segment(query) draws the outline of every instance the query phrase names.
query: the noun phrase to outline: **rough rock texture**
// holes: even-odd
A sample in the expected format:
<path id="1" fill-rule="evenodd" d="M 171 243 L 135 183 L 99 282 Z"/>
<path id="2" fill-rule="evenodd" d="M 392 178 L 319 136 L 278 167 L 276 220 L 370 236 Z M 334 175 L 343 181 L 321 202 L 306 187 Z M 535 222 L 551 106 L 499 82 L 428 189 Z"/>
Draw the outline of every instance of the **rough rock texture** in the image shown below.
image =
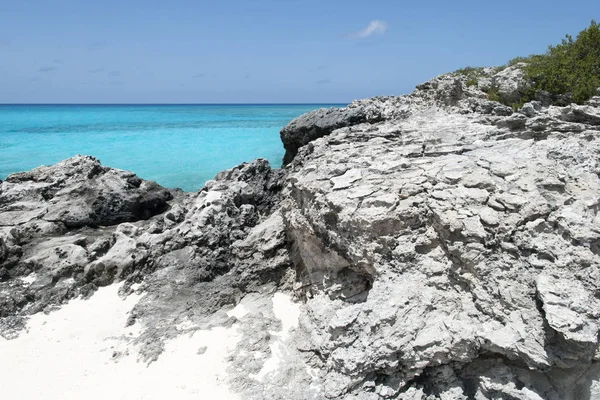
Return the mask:
<path id="1" fill-rule="evenodd" d="M 461 112 L 465 112 L 465 107 L 484 114 L 499 115 L 509 115 L 513 113 L 511 108 L 496 102 L 487 101 L 487 91 L 492 87 L 497 88 L 503 100 L 509 100 L 518 97 L 527 84 L 522 71 L 518 65 L 501 71 L 493 68 L 485 68 L 477 75 L 477 86 L 468 85 L 469 76 L 458 73 L 445 74 L 417 86 L 417 90 L 408 96 L 384 96 L 355 101 L 346 108 L 319 109 L 305 114 L 291 121 L 281 132 L 281 139 L 286 150 L 282 165 L 288 165 L 297 153 L 299 148 L 340 128 L 367 123 L 373 124 L 384 121 L 392 121 L 409 117 L 413 111 L 425 107 L 436 105 L 444 107 L 456 107 L 461 101 L 468 103 L 469 107 L 463 106 Z"/>
<path id="2" fill-rule="evenodd" d="M 537 100 L 518 111 L 488 99 L 484 87 L 500 83 L 497 70 L 487 69 L 474 86 L 464 74 L 446 74 L 422 84 L 410 96 L 382 97 L 358 101 L 345 109 L 313 112 L 295 120 L 281 132 L 287 152 L 285 170 L 274 170 L 262 159 L 222 172 L 198 193 L 169 192 L 124 172 L 102 167 L 92 158 L 74 158 L 54 166 L 12 176 L 2 184 L 0 207 L 0 333 L 11 338 L 27 325 L 25 317 L 117 280 L 125 280 L 124 296 L 132 291 L 145 294 L 129 318 L 144 327 L 135 340 L 143 363 L 161 358 L 165 340 L 191 331 L 218 326 L 236 326 L 243 338 L 229 360 L 229 386 L 245 399 L 600 399 L 600 216 L 600 97 L 592 98 L 586 105 L 548 106 Z M 282 292 L 294 294 L 300 316 L 292 328 L 274 311 L 274 297 Z M 238 304 L 254 311 L 240 319 L 226 313 Z M 520 89 L 507 78 L 505 87 Z"/>
<path id="3" fill-rule="evenodd" d="M 168 191 L 151 181 L 145 181 L 130 172 L 103 167 L 98 160 L 92 157 L 77 156 L 50 167 L 40 167 L 28 172 L 19 173 L 10 175 L 2 185 L 0 196 L 0 226 L 18 225 L 38 219 L 52 223 L 59 223 L 68 228 L 79 228 L 85 226 L 110 225 L 147 218 L 164 210 L 167 202 L 172 196 Z"/>
<path id="4" fill-rule="evenodd" d="M 286 150 L 283 163 L 288 164 L 294 157 L 297 153 L 298 149 L 313 140 L 326 135 L 336 129 L 369 121 L 370 122 L 378 121 L 381 117 L 378 113 L 371 114 L 365 109 L 359 105 L 353 104 L 346 108 L 340 109 L 341 108 L 320 109 L 301 116 L 295 119 L 281 131 L 281 138 Z"/>
<path id="5" fill-rule="evenodd" d="M 527 88 L 529 84 L 525 78 L 525 74 L 522 68 L 527 64 L 519 63 L 518 64 L 508 67 L 497 73 L 492 77 L 492 87 L 496 87 L 501 101 L 508 104 L 518 103 L 522 94 Z"/>
<path id="6" fill-rule="evenodd" d="M 411 106 L 405 118 L 341 128 L 301 149 L 289 167 L 284 212 L 294 263 L 299 268 L 297 288 L 306 303 L 302 321 L 310 337 L 305 350 L 318 354 L 329 374 L 323 388 L 325 397 L 370 399 L 389 398 L 482 398 L 555 399 L 596 398 L 600 299 L 600 220 L 598 216 L 600 133 L 598 97 L 583 106 L 541 108 L 540 104 L 530 104 L 521 112 L 504 117 L 479 97 L 471 96 L 462 81 L 446 75 L 422 86 L 404 101 Z"/>
<path id="7" fill-rule="evenodd" d="M 124 221 L 142 220 L 164 211 L 168 206 L 167 202 L 172 198 L 172 193 L 151 181 L 144 181 L 130 172 L 103 167 L 98 160 L 92 157 L 77 156 L 50 167 L 41 167 L 28 172 L 10 175 L 0 186 L 0 317 L 11 317 L 0 321 L 0 333 L 4 327 L 20 326 L 18 315 L 38 312 L 48 306 L 87 292 L 95 286 L 122 274 L 125 261 L 117 268 L 104 270 L 94 276 L 90 273 L 96 260 L 103 258 L 116 241 L 113 233 L 121 228 L 113 226 Z"/>
<path id="8" fill-rule="evenodd" d="M 131 173 L 104 167 L 95 158 L 78 156 L 51 167 L 42 167 L 27 173 L 10 175 L 2 185 L 0 218 L 3 222 L 0 237 L 0 334 L 11 337 L 23 324 L 23 316 L 46 310 L 80 294 L 89 295 L 95 288 L 120 280 L 127 280 L 128 285 L 142 281 L 156 290 L 150 295 L 163 296 L 161 301 L 168 299 L 173 314 L 180 317 L 177 300 L 187 304 L 195 290 L 204 293 L 214 307 L 201 306 L 199 313 L 210 314 L 224 304 L 235 304 L 246 290 L 254 290 L 252 285 L 258 282 L 278 282 L 289 268 L 281 217 L 272 212 L 280 187 L 281 173 L 272 171 L 266 160 L 259 160 L 221 173 L 197 194 L 176 192 L 173 201 L 173 194 L 155 183 L 141 180 Z M 161 313 L 152 311 L 142 303 L 135 315 L 153 312 L 152 318 L 157 319 Z M 223 284 L 215 281 L 224 274 L 232 276 Z M 258 223 L 262 215 L 270 216 L 263 226 Z M 113 226 L 103 226 L 118 220 L 126 222 Z M 152 349 L 148 349 L 148 359 L 155 357 Z M 160 348 L 160 340 L 155 340 L 153 346 Z M 266 225 L 269 229 L 265 234 L 260 234 Z"/>

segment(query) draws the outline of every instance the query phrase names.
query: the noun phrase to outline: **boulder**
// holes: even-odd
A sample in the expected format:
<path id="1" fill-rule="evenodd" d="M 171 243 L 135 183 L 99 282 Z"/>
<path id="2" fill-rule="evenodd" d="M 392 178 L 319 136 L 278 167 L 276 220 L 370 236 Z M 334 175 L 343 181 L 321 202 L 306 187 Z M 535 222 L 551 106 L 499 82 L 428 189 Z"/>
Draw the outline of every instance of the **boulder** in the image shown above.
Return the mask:
<path id="1" fill-rule="evenodd" d="M 334 130 L 340 128 L 359 124 L 367 121 L 367 114 L 363 108 L 359 107 L 350 107 L 346 108 L 339 108 L 321 109 L 310 112 L 299 117 L 290 122 L 287 126 L 283 128 L 280 134 L 286 152 L 282 163 L 285 165 L 291 162 L 297 153 L 299 148 L 318 138 L 328 135 Z"/>
<path id="2" fill-rule="evenodd" d="M 103 167 L 98 159 L 88 156 L 77 156 L 48 167 L 40 167 L 30 171 L 9 175 L 2 185 L 0 196 L 0 225 L 9 225 L 23 223 L 36 219 L 41 219 L 45 221 L 62 223 L 69 228 L 103 225 L 112 225 L 127 221 L 146 219 L 166 209 L 168 200 L 172 199 L 172 194 L 154 182 L 141 179 L 131 172 Z"/>
<path id="3" fill-rule="evenodd" d="M 523 63 L 519 63 L 506 68 L 494 75 L 492 79 L 492 87 L 496 88 L 500 97 L 500 101 L 505 104 L 509 104 L 518 103 L 522 96 L 524 90 L 526 90 L 529 84 L 525 77 L 525 73 L 522 69 L 527 65 Z"/>
<path id="4" fill-rule="evenodd" d="M 534 100 L 524 104 L 521 108 L 520 111 L 522 113 L 526 116 L 531 118 L 538 114 L 539 110 L 540 112 L 542 108 L 542 103 Z"/>

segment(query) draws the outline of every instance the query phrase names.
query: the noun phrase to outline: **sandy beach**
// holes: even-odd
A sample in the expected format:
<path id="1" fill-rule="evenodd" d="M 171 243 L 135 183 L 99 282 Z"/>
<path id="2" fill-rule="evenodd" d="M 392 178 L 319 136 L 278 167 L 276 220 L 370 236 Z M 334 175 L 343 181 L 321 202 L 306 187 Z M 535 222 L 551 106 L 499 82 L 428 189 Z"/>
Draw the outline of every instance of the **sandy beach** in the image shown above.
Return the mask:
<path id="1" fill-rule="evenodd" d="M 135 346 L 130 345 L 140 330 L 138 324 L 125 328 L 128 313 L 141 297 L 135 294 L 123 299 L 118 294 L 119 285 L 113 285 L 98 290 L 89 300 L 75 299 L 51 314 L 36 314 L 29 320 L 26 333 L 11 341 L 0 339 L 0 372 L 3 398 L 12 399 L 188 399 L 237 399 L 225 385 L 226 371 L 225 358 L 240 339 L 235 326 L 228 328 L 220 327 L 181 336 L 167 342 L 163 353 L 156 362 L 147 365 L 138 361 Z"/>

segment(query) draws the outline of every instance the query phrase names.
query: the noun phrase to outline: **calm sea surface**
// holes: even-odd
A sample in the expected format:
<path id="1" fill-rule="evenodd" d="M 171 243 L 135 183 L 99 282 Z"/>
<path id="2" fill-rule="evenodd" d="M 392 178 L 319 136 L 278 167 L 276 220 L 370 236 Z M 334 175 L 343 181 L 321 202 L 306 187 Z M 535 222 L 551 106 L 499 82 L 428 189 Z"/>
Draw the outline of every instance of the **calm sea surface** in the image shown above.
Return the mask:
<path id="1" fill-rule="evenodd" d="M 267 158 L 273 167 L 280 167 L 284 151 L 278 132 L 292 119 L 310 110 L 333 105 L 0 105 L 0 180 L 14 172 L 29 170 L 41 165 L 49 165 L 78 154 L 92 155 L 100 159 L 104 165 L 132 171 L 142 178 L 154 180 L 166 187 L 195 191 L 200 188 L 219 171 L 259 157 Z"/>

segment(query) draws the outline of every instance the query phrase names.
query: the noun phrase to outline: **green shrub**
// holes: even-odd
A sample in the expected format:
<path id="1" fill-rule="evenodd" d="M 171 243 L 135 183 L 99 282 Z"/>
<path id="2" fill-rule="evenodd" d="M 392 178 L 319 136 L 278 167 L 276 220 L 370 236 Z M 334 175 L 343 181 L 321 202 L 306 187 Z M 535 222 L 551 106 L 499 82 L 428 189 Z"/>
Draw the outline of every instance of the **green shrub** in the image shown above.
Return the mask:
<path id="1" fill-rule="evenodd" d="M 467 81 L 466 83 L 467 87 L 478 86 L 478 80 L 483 74 L 484 67 L 464 67 L 453 72 L 457 74 L 467 77 Z"/>
<path id="2" fill-rule="evenodd" d="M 468 86 L 466 87 L 477 86 L 478 86 L 478 79 L 475 77 L 470 77 L 466 84 Z"/>
<path id="3" fill-rule="evenodd" d="M 592 20 L 590 26 L 579 33 L 575 39 L 568 34 L 557 46 L 550 46 L 545 54 L 522 57 L 517 57 L 509 61 L 507 65 L 495 68 L 494 73 L 499 72 L 509 66 L 513 66 L 522 63 L 526 64 L 523 68 L 527 80 L 531 83 L 515 104 L 507 104 L 518 110 L 525 103 L 534 99 L 537 93 L 542 90 L 550 93 L 556 100 L 560 98 L 571 100 L 580 104 L 592 97 L 600 86 L 600 24 Z M 476 86 L 483 73 L 484 68 L 478 67 L 464 67 L 453 72 L 468 77 L 467 86 Z M 500 101 L 501 99 L 497 88 L 493 87 L 487 91 L 489 101 Z"/>
<path id="4" fill-rule="evenodd" d="M 473 76 L 480 75 L 483 71 L 484 67 L 473 67 L 467 66 L 467 67 L 456 70 L 454 73 L 467 76 Z"/>
<path id="5" fill-rule="evenodd" d="M 527 63 L 531 62 L 532 58 L 536 56 L 535 55 L 531 55 L 527 57 L 518 56 L 508 61 L 507 65 L 509 66 L 513 66 L 519 63 Z"/>
<path id="6" fill-rule="evenodd" d="M 600 86 L 600 25 L 593 20 L 590 26 L 578 34 L 576 40 L 567 34 L 560 45 L 550 46 L 545 55 L 535 55 L 525 58 L 519 58 L 513 59 L 508 63 L 524 61 L 528 63 L 525 69 L 526 76 L 534 83 L 530 91 L 524 94 L 525 100 L 533 99 L 536 91 L 544 90 L 554 95 L 570 95 L 574 101 L 581 104 L 594 95 Z"/>
<path id="7" fill-rule="evenodd" d="M 493 87 L 487 91 L 488 98 L 491 102 L 492 101 L 500 102 L 501 99 L 498 89 L 499 88 Z"/>

